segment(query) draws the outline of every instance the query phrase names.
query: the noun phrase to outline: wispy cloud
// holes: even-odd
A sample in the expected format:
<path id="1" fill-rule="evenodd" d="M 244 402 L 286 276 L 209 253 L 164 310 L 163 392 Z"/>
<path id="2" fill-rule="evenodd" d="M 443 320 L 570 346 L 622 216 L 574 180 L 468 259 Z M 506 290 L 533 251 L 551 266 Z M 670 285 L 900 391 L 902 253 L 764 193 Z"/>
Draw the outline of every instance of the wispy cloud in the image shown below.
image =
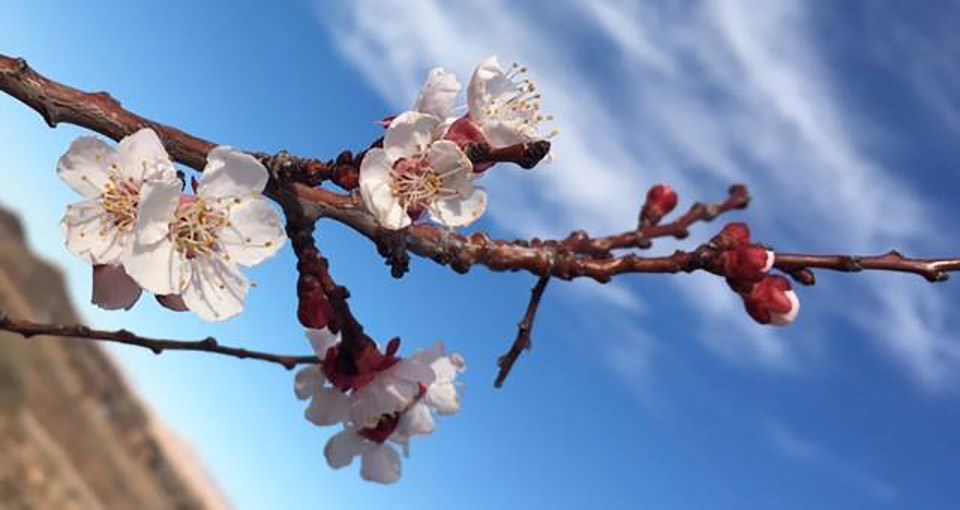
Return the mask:
<path id="1" fill-rule="evenodd" d="M 554 164 L 533 173 L 498 172 L 485 182 L 491 190 L 491 214 L 502 228 L 518 235 L 561 235 L 581 226 L 597 232 L 628 228 L 646 188 L 656 182 L 672 182 L 690 200 L 711 200 L 734 181 L 748 182 L 756 198 L 749 217 L 759 237 L 779 247 L 839 251 L 878 251 L 928 242 L 930 214 L 905 183 L 868 154 L 855 114 L 846 110 L 834 87 L 845 76 L 826 64 L 811 27 L 810 4 L 801 1 L 759 2 L 744 0 L 641 2 L 618 0 L 514 3 L 498 0 L 425 1 L 365 0 L 335 7 L 324 1 L 315 5 L 336 44 L 395 109 L 409 108 L 427 69 L 438 64 L 467 76 L 475 62 L 490 52 L 526 62 L 545 93 L 544 107 L 557 115 L 560 131 Z M 925 370 L 960 374 L 960 359 L 945 357 L 934 367 L 914 360 L 957 349 L 957 339 L 943 333 L 958 325 L 944 318 L 942 305 L 921 310 L 901 299 L 883 297 L 879 285 L 845 280 L 843 298 L 828 284 L 805 299 L 802 325 L 787 333 L 755 327 L 746 319 L 736 298 L 720 284 L 693 278 L 673 278 L 675 288 L 702 320 L 705 345 L 727 357 L 778 369 L 801 366 L 803 341 L 792 336 L 820 328 L 817 317 L 835 317 L 838 300 L 853 295 L 870 297 L 855 301 L 886 317 L 887 327 L 866 330 L 931 387 L 939 387 L 950 378 L 927 376 Z M 927 289 L 926 301 L 939 302 L 935 289 Z M 937 325 L 922 331 L 911 326 L 920 322 Z M 625 302 L 622 292 L 609 294 L 614 301 Z"/>
<path id="2" fill-rule="evenodd" d="M 835 454 L 821 444 L 799 435 L 778 421 L 769 421 L 764 430 L 766 440 L 774 451 L 786 459 L 797 464 L 819 472 L 839 482 L 848 484 L 862 491 L 871 498 L 884 502 L 891 502 L 898 497 L 899 491 L 895 486 L 871 476 L 855 464 Z"/>

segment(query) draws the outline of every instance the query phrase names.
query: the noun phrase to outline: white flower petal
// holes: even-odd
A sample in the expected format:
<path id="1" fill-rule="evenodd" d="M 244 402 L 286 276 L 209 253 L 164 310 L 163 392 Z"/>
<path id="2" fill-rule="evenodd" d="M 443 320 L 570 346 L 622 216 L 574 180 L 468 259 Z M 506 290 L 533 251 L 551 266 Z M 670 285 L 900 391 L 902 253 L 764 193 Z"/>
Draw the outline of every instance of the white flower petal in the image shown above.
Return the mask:
<path id="1" fill-rule="evenodd" d="M 208 197 L 236 197 L 252 193 L 261 194 L 268 180 L 268 171 L 257 159 L 250 155 L 226 146 L 218 146 L 211 150 L 208 156 L 208 160 L 198 187 L 197 195 Z"/>
<path id="2" fill-rule="evenodd" d="M 435 427 L 434 420 L 428 407 L 421 403 L 417 403 L 401 416 L 396 430 L 401 434 L 407 436 L 422 435 L 429 435 L 434 431 Z"/>
<path id="3" fill-rule="evenodd" d="M 97 138 L 88 136 L 84 136 L 76 139 L 65 154 L 58 161 L 57 172 L 61 179 L 69 186 L 84 197 L 91 198 L 99 196 L 103 191 L 109 177 L 110 166 L 118 163 L 118 157 L 115 149 Z"/>
<path id="4" fill-rule="evenodd" d="M 502 80 L 504 75 L 496 55 L 491 55 L 483 60 L 476 68 L 471 78 L 468 88 L 468 110 L 471 117 L 482 121 L 486 117 L 483 111 L 489 96 L 492 82 L 496 80 Z"/>
<path id="5" fill-rule="evenodd" d="M 350 404 L 347 396 L 340 390 L 331 386 L 323 386 L 315 393 L 308 407 L 305 412 L 305 417 L 314 424 L 320 426 L 325 426 L 332 425 L 339 422 L 344 421 L 348 418 Z"/>
<path id="6" fill-rule="evenodd" d="M 438 67 L 431 70 L 422 88 L 414 109 L 419 112 L 429 114 L 441 119 L 446 119 L 451 116 L 455 106 L 456 98 L 462 87 L 455 74 L 447 72 Z"/>
<path id="7" fill-rule="evenodd" d="M 141 296 L 142 290 L 124 270 L 123 265 L 109 264 L 93 265 L 93 289 L 91 302 L 101 308 L 108 310 L 131 309 Z"/>
<path id="8" fill-rule="evenodd" d="M 433 139 L 435 131 L 441 120 L 433 116 L 413 111 L 409 111 L 401 114 L 395 118 L 387 129 L 384 136 L 383 148 L 390 163 L 394 163 L 400 159 L 410 157 L 425 152 Z"/>
<path id="9" fill-rule="evenodd" d="M 353 429 L 345 429 L 330 437 L 324 448 L 324 454 L 329 466 L 335 469 L 340 469 L 350 464 L 355 456 L 360 455 L 365 449 L 365 440 L 358 435 Z"/>
<path id="10" fill-rule="evenodd" d="M 430 145 L 428 152 L 428 159 L 433 170 L 440 175 L 448 175 L 469 176 L 473 169 L 473 165 L 465 153 L 461 150 L 457 144 L 451 141 L 444 140 L 435 142 Z"/>
<path id="11" fill-rule="evenodd" d="M 298 371 L 295 377 L 294 391 L 296 396 L 299 400 L 305 400 L 310 398 L 320 390 L 326 382 L 326 378 L 323 374 L 321 368 L 317 365 L 311 365 Z"/>
<path id="12" fill-rule="evenodd" d="M 190 262 L 191 268 L 189 281 L 181 293 L 188 308 L 204 320 L 213 322 L 227 320 L 242 312 L 249 283 L 236 264 L 230 261 L 225 261 L 218 257 L 212 256 L 208 258 L 197 257 Z"/>
<path id="13" fill-rule="evenodd" d="M 361 477 L 365 480 L 386 484 L 390 484 L 398 481 L 401 475 L 401 467 L 399 454 L 393 447 L 387 444 L 379 444 L 368 449 L 362 454 L 361 465 Z"/>
<path id="14" fill-rule="evenodd" d="M 429 387 L 424 398 L 425 403 L 431 407 L 435 408 L 440 414 L 452 414 L 458 412 L 460 408 L 460 403 L 456 387 L 452 382 L 447 382 L 443 383 L 435 384 Z"/>
<path id="15" fill-rule="evenodd" d="M 158 295 L 179 294 L 190 278 L 191 267 L 176 250 L 173 242 L 165 237 L 156 243 L 148 244 L 133 242 L 131 249 L 125 256 L 123 261 L 126 271 L 141 287 Z"/>
<path id="16" fill-rule="evenodd" d="M 310 342 L 317 357 L 321 359 L 325 358 L 328 349 L 340 343 L 341 339 L 339 334 L 334 334 L 327 328 L 317 329 L 307 328 L 306 335 Z"/>
<path id="17" fill-rule="evenodd" d="M 374 381 L 351 393 L 350 397 L 351 405 L 349 416 L 352 422 L 360 428 L 375 427 L 382 415 L 396 413 L 405 408 L 413 399 L 416 394 L 417 388 L 408 383 L 397 385 L 395 380 L 387 382 L 383 379 L 385 377 L 381 372 Z"/>
<path id="18" fill-rule="evenodd" d="M 469 225 L 475 222 L 484 214 L 487 203 L 486 191 L 479 187 L 473 187 L 464 197 L 456 196 L 437 200 L 430 209 L 431 217 L 436 221 L 451 227 L 460 227 Z"/>
<path id="19" fill-rule="evenodd" d="M 525 125 L 518 121 L 514 122 L 495 121 L 482 124 L 482 129 L 487 140 L 491 147 L 496 148 L 505 147 L 530 141 L 536 138 L 536 131 L 529 128 L 529 125 Z"/>
<path id="20" fill-rule="evenodd" d="M 180 197 L 181 187 L 180 180 L 172 182 L 156 181 L 148 181 L 142 185 L 140 193 L 140 202 L 138 208 L 136 234 L 138 244 L 153 244 L 158 242 L 170 233 L 170 223 L 174 220 Z"/>
<path id="21" fill-rule="evenodd" d="M 409 216 L 404 212 L 397 198 L 390 189 L 391 175 L 391 165 L 384 150 L 375 148 L 368 151 L 362 161 L 359 176 L 359 183 L 361 194 L 365 204 L 377 219 L 380 224 L 387 228 L 396 230 L 405 227 L 411 223 Z"/>
<path id="22" fill-rule="evenodd" d="M 237 197 L 229 200 L 228 211 L 229 224 L 219 232 L 220 243 L 234 261 L 243 266 L 254 266 L 276 254 L 286 240 L 286 235 L 280 217 L 265 199 L 258 197 Z"/>
<path id="23" fill-rule="evenodd" d="M 411 358 L 401 360 L 394 365 L 387 371 L 392 376 L 404 380 L 420 384 L 430 385 L 435 379 L 435 375 L 432 369 L 427 365 Z"/>
<path id="24" fill-rule="evenodd" d="M 89 263 L 96 264 L 109 264 L 118 262 L 125 249 L 132 241 L 132 236 L 119 230 L 114 224 L 113 217 L 104 210 L 99 199 L 93 198 L 82 202 L 68 205 L 67 210 L 60 224 L 68 250 Z"/>
<path id="25" fill-rule="evenodd" d="M 147 180 L 156 180 L 170 182 L 177 180 L 175 168 L 158 136 L 152 129 L 144 128 L 124 138 L 120 141 L 118 149 L 119 157 L 119 175 L 140 182 Z"/>

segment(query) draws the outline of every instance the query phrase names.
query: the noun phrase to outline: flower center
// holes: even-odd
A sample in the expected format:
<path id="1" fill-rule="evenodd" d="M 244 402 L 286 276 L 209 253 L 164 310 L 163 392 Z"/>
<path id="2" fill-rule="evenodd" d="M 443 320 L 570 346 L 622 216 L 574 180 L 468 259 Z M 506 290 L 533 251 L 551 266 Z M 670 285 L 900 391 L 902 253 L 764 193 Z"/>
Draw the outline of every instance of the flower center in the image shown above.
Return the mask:
<path id="1" fill-rule="evenodd" d="M 433 202 L 439 198 L 455 196 L 458 192 L 445 186 L 445 178 L 464 170 L 460 166 L 443 174 L 438 173 L 434 170 L 425 154 L 420 154 L 409 158 L 404 158 L 397 161 L 392 169 L 390 187 L 391 191 L 398 199 L 402 208 L 414 219 L 418 218 Z"/>
<path id="2" fill-rule="evenodd" d="M 537 130 L 540 123 L 554 120 L 553 115 L 541 115 L 541 96 L 535 83 L 527 77 L 527 67 L 514 63 L 509 72 L 505 73 L 504 78 L 513 86 L 502 92 L 490 96 L 483 108 L 483 114 L 488 120 L 505 122 L 515 124 L 517 128 L 531 138 L 538 138 Z M 559 133 L 554 129 L 546 138 L 553 138 Z"/>
<path id="3" fill-rule="evenodd" d="M 111 216 L 113 226 L 121 231 L 128 232 L 132 230 L 136 222 L 139 199 L 139 185 L 131 179 L 123 180 L 116 176 L 110 176 L 100 200 L 102 208 Z"/>
<path id="4" fill-rule="evenodd" d="M 186 258 L 191 259 L 199 256 L 208 257 L 218 251 L 219 231 L 229 223 L 225 213 L 207 205 L 202 197 L 190 200 L 182 200 L 174 221 L 171 226 L 171 233 L 176 247 Z"/>

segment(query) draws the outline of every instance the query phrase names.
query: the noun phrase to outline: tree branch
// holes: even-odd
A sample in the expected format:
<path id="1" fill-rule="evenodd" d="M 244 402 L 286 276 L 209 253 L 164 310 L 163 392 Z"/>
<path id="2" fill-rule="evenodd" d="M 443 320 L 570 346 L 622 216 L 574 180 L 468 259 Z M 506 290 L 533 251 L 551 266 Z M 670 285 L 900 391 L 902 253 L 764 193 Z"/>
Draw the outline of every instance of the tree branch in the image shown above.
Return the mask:
<path id="1" fill-rule="evenodd" d="M 93 340 L 118 343 L 146 348 L 158 355 L 166 351 L 193 351 L 210 353 L 228 356 L 240 359 L 253 359 L 278 364 L 289 370 L 300 364 L 317 364 L 320 360 L 315 356 L 300 356 L 275 354 L 221 345 L 214 337 L 208 337 L 202 340 L 190 341 L 163 339 L 143 337 L 124 329 L 112 331 L 94 329 L 81 325 L 52 325 L 35 323 L 31 321 L 12 319 L 0 313 L 0 330 L 19 334 L 28 339 L 34 336 L 49 336 Z"/>
<path id="2" fill-rule="evenodd" d="M 532 332 L 537 311 L 544 292 L 550 280 L 550 276 L 542 276 L 531 291 L 531 295 L 526 312 L 518 327 L 518 333 L 514 342 L 508 352 L 498 359 L 499 372 L 493 385 L 497 388 L 501 388 L 515 363 L 522 352 L 532 348 Z"/>

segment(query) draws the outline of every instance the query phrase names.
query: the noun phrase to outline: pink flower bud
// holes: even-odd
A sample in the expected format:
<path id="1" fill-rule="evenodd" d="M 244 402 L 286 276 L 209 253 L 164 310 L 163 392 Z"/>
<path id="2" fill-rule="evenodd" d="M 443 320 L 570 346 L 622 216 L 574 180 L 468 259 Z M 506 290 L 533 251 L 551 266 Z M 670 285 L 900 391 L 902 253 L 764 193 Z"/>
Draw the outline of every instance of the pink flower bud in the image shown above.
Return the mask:
<path id="1" fill-rule="evenodd" d="M 658 184 L 650 188 L 647 195 L 645 207 L 648 211 L 649 216 L 657 221 L 674 210 L 678 203 L 678 196 L 671 186 L 662 184 Z"/>
<path id="2" fill-rule="evenodd" d="M 793 322 L 798 315 L 800 304 L 797 296 L 793 290 L 790 281 L 779 275 L 774 276 L 768 275 L 758 283 L 754 285 L 750 293 L 742 298 L 747 312 L 757 323 L 779 326 L 784 326 Z"/>
<path id="3" fill-rule="evenodd" d="M 713 239 L 713 243 L 721 250 L 727 250 L 750 244 L 751 240 L 751 235 L 748 225 L 742 222 L 733 222 L 726 224 L 723 228 Z"/>
<path id="4" fill-rule="evenodd" d="M 731 279 L 742 282 L 759 282 L 768 274 L 775 261 L 775 253 L 758 245 L 746 245 L 722 253 L 721 259 L 725 276 Z"/>

